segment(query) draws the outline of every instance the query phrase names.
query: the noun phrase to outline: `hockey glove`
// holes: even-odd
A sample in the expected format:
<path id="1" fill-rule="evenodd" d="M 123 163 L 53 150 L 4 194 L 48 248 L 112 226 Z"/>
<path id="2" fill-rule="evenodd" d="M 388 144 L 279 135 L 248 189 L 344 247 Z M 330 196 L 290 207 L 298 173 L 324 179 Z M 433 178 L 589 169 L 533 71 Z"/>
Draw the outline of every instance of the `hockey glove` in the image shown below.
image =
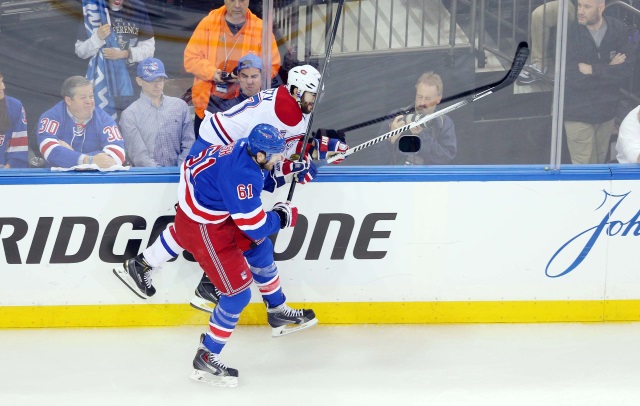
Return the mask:
<path id="1" fill-rule="evenodd" d="M 298 211 L 297 207 L 291 205 L 291 204 L 279 202 L 273 206 L 272 211 L 278 215 L 280 219 L 280 228 L 283 229 L 289 227 L 294 227 L 297 221 Z"/>
<path id="2" fill-rule="evenodd" d="M 330 138 L 327 136 L 325 136 L 315 139 L 315 147 L 318 153 L 318 158 L 323 160 L 336 154 L 344 154 L 350 147 L 345 143 L 336 138 Z M 344 158 L 336 160 L 332 163 L 336 164 L 342 162 Z M 315 158 L 315 151 L 314 156 Z"/>
<path id="3" fill-rule="evenodd" d="M 283 186 L 286 182 L 286 176 L 290 174 L 300 173 L 301 172 L 305 173 L 309 170 L 311 163 L 309 156 L 307 155 L 304 161 L 293 161 L 286 159 L 282 161 L 277 162 L 273 167 L 270 174 L 276 185 L 276 188 Z"/>
<path id="4" fill-rule="evenodd" d="M 326 137 L 339 140 L 343 143 L 346 143 L 346 136 L 344 132 L 339 130 L 329 129 L 319 129 L 313 134 L 314 138 L 319 139 L 323 137 Z"/>
<path id="5" fill-rule="evenodd" d="M 313 162 L 309 161 L 310 165 L 308 169 L 302 172 L 301 172 L 297 175 L 298 183 L 303 184 L 305 184 L 309 182 L 314 179 L 317 174 L 317 168 Z"/>

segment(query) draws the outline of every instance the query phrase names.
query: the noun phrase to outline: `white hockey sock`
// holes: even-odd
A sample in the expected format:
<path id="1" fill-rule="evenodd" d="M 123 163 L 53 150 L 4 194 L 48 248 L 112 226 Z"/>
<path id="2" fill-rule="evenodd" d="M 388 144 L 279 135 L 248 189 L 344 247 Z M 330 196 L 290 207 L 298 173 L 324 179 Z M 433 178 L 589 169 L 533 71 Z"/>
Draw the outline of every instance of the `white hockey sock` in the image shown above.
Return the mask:
<path id="1" fill-rule="evenodd" d="M 170 224 L 160 235 L 153 244 L 143 251 L 143 254 L 148 263 L 154 268 L 160 266 L 166 262 L 182 253 L 184 250 L 176 241 L 174 236 L 175 234 L 175 230 L 173 224 Z"/>

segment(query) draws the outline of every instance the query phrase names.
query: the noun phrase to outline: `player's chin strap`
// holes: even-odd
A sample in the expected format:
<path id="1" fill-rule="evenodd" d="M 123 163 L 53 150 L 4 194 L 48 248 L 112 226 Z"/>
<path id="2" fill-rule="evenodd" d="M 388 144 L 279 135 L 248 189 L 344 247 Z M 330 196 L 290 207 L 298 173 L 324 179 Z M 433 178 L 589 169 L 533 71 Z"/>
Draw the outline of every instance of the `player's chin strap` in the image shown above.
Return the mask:
<path id="1" fill-rule="evenodd" d="M 315 165 L 320 167 L 346 157 L 354 153 L 362 150 L 413 128 L 423 125 L 432 120 L 489 95 L 512 84 L 517 78 L 525 64 L 529 54 L 529 49 L 526 42 L 521 42 L 518 47 L 511 67 L 507 75 L 500 81 L 490 85 L 484 90 L 472 95 L 461 101 L 443 109 L 428 115 L 422 116 L 417 120 L 358 145 L 349 149 L 343 154 L 336 154 Z"/>
<path id="2" fill-rule="evenodd" d="M 340 18 L 344 2 L 344 0 L 339 0 L 337 7 L 336 16 L 335 20 L 334 20 L 330 37 L 328 41 L 328 47 L 324 64 L 322 70 L 320 79 L 318 89 L 323 89 L 323 85 L 326 68 L 330 61 Z M 312 136 L 310 133 L 314 115 L 314 111 L 311 111 L 306 131 L 301 150 L 301 154 L 298 160 L 301 161 L 304 159 L 304 152 L 306 149 Z M 294 175 L 287 198 L 287 203 L 291 203 L 295 189 L 297 177 Z"/>

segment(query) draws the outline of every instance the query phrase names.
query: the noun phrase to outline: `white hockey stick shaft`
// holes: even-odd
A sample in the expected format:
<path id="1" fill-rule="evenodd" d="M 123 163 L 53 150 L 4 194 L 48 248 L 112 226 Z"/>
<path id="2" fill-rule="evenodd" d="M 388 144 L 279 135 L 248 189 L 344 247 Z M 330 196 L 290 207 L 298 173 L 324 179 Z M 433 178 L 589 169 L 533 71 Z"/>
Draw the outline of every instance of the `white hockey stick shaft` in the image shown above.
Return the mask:
<path id="1" fill-rule="evenodd" d="M 520 73 L 525 64 L 529 54 L 529 49 L 525 43 L 521 43 L 517 50 L 509 73 L 499 82 L 490 88 L 473 95 L 459 102 L 431 114 L 422 117 L 418 120 L 386 133 L 349 149 L 343 154 L 336 154 L 327 159 L 325 163 L 331 163 L 390 138 L 411 129 L 424 124 L 434 119 L 464 106 L 489 95 L 513 83 Z"/>
<path id="2" fill-rule="evenodd" d="M 421 125 L 443 115 L 462 107 L 472 102 L 488 95 L 492 93 L 492 91 L 488 90 L 475 96 L 471 99 L 465 99 L 446 108 L 425 116 L 416 121 L 410 123 L 365 142 L 354 147 L 349 148 L 344 154 L 337 154 L 332 156 L 326 160 L 327 163 L 331 163 L 348 156 L 354 153 L 388 139 L 394 136 Z"/>

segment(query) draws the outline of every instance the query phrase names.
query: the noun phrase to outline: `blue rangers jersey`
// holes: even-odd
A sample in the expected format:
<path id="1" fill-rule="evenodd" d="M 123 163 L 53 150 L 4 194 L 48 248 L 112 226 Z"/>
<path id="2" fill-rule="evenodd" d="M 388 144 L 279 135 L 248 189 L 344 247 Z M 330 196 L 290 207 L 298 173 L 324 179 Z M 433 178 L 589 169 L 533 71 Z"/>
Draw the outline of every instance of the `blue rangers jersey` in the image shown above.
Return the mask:
<path id="1" fill-rule="evenodd" d="M 28 149 L 27 126 L 26 115 L 22 103 L 18 100 L 9 96 L 5 96 L 4 100 L 0 100 L 0 103 L 5 102 L 7 107 L 7 111 L 10 125 L 5 131 L 0 130 L 0 166 L 4 166 L 8 163 L 11 168 L 28 168 Z"/>
<path id="2" fill-rule="evenodd" d="M 264 185 L 264 173 L 249 154 L 247 138 L 243 138 L 234 143 L 224 146 L 217 145 L 206 148 L 200 154 L 187 158 L 182 166 L 178 193 L 180 209 L 193 221 L 205 224 L 216 224 L 227 221 L 230 216 L 237 226 L 252 239 L 259 240 L 280 230 L 280 219 L 276 213 L 263 211 L 260 195 Z"/>
<path id="3" fill-rule="evenodd" d="M 124 141 L 119 129 L 112 117 L 101 109 L 96 107 L 90 120 L 85 124 L 77 124 L 70 115 L 65 104 L 62 100 L 52 108 L 44 113 L 40 118 L 37 133 L 37 139 L 41 153 L 50 166 L 56 166 L 68 168 L 78 165 L 78 160 L 82 154 L 91 156 L 104 152 L 113 158 L 117 165 L 123 165 L 125 157 Z M 74 149 L 72 151 L 59 143 L 63 141 Z"/>

